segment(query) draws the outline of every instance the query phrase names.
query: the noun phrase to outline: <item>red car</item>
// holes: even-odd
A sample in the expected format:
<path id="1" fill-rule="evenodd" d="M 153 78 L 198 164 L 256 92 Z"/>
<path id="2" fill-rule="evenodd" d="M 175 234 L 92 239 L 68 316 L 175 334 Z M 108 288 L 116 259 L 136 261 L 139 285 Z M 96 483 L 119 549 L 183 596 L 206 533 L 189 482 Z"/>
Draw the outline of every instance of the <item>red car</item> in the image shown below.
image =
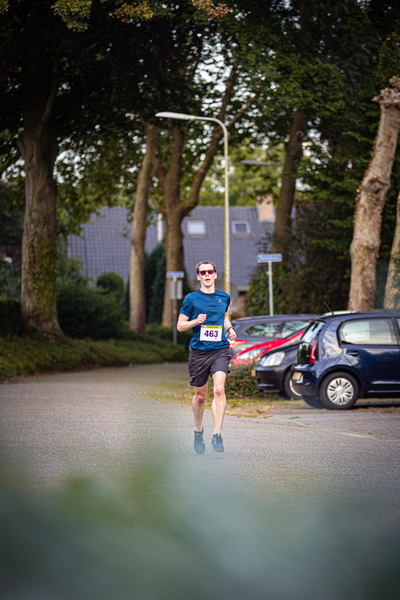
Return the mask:
<path id="1" fill-rule="evenodd" d="M 244 364 L 248 364 L 256 360 L 263 354 L 274 348 L 299 341 L 305 329 L 305 328 L 298 332 L 297 332 L 289 337 L 276 339 L 255 345 L 240 352 L 233 357 L 230 362 L 230 365 L 234 367 Z"/>

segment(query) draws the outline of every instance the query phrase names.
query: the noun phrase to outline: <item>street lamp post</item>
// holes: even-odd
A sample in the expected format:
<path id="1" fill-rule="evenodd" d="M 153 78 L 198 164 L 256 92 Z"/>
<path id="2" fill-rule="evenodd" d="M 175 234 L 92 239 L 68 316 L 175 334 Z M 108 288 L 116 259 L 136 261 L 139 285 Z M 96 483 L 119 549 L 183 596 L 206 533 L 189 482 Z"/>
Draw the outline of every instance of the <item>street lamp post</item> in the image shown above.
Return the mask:
<path id="1" fill-rule="evenodd" d="M 195 116 L 181 113 L 167 112 L 158 112 L 155 117 L 168 118 L 182 120 L 187 120 L 191 121 L 198 120 L 215 122 L 221 126 L 224 136 L 224 155 L 225 177 L 225 217 L 224 221 L 225 237 L 225 276 L 224 281 L 226 293 L 230 294 L 230 241 L 229 218 L 229 199 L 228 176 L 228 135 L 226 126 L 219 120 L 215 118 Z"/>

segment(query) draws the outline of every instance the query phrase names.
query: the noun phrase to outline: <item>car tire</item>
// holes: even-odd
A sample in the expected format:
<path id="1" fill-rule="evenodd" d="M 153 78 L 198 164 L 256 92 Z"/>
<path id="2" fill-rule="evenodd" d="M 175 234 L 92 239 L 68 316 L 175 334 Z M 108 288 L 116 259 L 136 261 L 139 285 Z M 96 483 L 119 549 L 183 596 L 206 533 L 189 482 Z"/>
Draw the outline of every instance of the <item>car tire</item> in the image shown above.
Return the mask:
<path id="1" fill-rule="evenodd" d="M 292 373 L 291 368 L 289 368 L 285 374 L 283 380 L 283 391 L 286 398 L 291 399 L 291 398 L 296 399 L 301 399 L 302 395 L 295 391 L 291 381 Z"/>
<path id="2" fill-rule="evenodd" d="M 358 398 L 359 390 L 359 385 L 355 378 L 351 375 L 345 372 L 334 372 L 325 377 L 322 382 L 320 388 L 320 395 L 323 405 L 327 408 L 333 410 L 347 410 L 353 407 Z"/>
<path id="3" fill-rule="evenodd" d="M 316 409 L 320 409 L 324 408 L 324 406 L 321 401 L 320 399 L 315 396 L 304 396 L 303 394 L 302 398 L 305 403 L 309 406 Z"/>

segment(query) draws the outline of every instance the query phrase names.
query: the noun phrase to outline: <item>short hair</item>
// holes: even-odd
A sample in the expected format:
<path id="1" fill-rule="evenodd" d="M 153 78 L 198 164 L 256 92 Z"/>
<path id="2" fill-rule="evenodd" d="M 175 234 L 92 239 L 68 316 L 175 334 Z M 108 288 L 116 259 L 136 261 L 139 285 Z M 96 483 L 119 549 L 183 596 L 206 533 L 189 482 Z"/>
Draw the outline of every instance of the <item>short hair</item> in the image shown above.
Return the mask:
<path id="1" fill-rule="evenodd" d="M 212 261 L 204 260 L 200 262 L 196 265 L 196 273 L 199 274 L 199 269 L 202 264 L 210 264 L 213 266 L 214 272 L 218 272 L 217 271 L 215 264 Z"/>

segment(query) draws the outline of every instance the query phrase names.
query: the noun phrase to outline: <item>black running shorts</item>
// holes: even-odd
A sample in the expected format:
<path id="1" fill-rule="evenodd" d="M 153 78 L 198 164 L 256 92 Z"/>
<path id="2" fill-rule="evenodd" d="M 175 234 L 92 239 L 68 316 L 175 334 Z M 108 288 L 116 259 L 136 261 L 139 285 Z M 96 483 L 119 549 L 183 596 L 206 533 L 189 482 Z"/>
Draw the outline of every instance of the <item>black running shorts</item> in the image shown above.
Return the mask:
<path id="1" fill-rule="evenodd" d="M 219 350 L 209 351 L 190 349 L 188 361 L 189 374 L 191 378 L 190 385 L 196 387 L 202 387 L 207 383 L 209 375 L 211 376 L 217 372 L 224 372 L 226 375 L 229 371 L 230 353 L 228 347 Z"/>

